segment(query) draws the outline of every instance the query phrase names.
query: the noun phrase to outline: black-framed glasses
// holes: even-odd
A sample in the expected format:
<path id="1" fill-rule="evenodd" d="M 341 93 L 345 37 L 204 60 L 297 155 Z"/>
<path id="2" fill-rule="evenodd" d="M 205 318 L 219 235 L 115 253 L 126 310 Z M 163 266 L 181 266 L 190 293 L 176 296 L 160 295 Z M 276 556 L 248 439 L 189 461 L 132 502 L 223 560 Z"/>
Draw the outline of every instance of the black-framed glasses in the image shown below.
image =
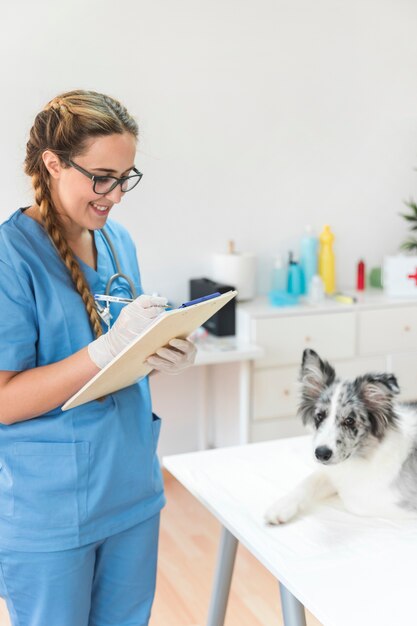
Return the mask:
<path id="1" fill-rule="evenodd" d="M 62 159 L 66 164 L 72 167 L 92 180 L 93 184 L 93 191 L 100 196 L 109 193 L 119 185 L 120 185 L 123 193 L 130 191 L 137 185 L 142 178 L 143 174 L 134 167 L 132 170 L 135 173 L 130 175 L 119 178 L 108 175 L 109 176 L 100 176 L 94 175 L 89 172 L 69 159 Z"/>

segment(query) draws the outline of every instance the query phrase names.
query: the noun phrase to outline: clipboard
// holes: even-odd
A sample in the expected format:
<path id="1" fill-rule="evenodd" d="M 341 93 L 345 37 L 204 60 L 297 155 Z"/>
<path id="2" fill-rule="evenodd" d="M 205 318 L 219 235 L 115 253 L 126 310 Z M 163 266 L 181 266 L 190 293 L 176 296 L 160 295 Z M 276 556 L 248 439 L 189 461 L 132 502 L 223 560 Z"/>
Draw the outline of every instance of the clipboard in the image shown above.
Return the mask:
<path id="1" fill-rule="evenodd" d="M 233 290 L 208 300 L 182 308 L 172 309 L 161 314 L 147 329 L 120 352 L 114 359 L 89 381 L 62 406 L 62 411 L 68 410 L 90 401 L 98 399 L 135 383 L 138 379 L 147 375 L 153 368 L 145 363 L 146 359 L 153 354 L 160 348 L 168 344 L 171 339 L 176 338 L 186 339 L 189 335 L 237 295 L 237 291 Z"/>

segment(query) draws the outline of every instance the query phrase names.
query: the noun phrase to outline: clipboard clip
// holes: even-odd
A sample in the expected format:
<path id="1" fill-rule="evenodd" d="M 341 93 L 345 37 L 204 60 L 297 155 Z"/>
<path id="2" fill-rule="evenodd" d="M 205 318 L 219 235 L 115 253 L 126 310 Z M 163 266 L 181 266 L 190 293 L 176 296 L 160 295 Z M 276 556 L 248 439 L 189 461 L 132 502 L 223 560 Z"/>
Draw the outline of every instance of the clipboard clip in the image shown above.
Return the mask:
<path id="1" fill-rule="evenodd" d="M 214 292 L 216 293 L 209 294 L 193 300 L 184 303 L 177 308 L 183 308 L 194 305 L 207 300 L 220 296 L 222 294 L 219 292 Z"/>

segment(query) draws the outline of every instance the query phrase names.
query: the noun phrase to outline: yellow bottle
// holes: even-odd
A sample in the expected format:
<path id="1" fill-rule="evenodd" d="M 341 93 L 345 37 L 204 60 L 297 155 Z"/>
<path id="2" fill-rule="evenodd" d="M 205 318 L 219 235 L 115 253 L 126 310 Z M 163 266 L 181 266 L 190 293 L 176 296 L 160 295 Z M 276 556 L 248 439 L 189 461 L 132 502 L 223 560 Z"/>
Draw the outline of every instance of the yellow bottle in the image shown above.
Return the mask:
<path id="1" fill-rule="evenodd" d="M 334 234 L 331 231 L 329 225 L 325 225 L 323 231 L 320 235 L 319 239 L 320 245 L 318 262 L 319 274 L 322 279 L 324 286 L 325 294 L 333 294 L 335 291 L 335 257 L 333 249 Z"/>

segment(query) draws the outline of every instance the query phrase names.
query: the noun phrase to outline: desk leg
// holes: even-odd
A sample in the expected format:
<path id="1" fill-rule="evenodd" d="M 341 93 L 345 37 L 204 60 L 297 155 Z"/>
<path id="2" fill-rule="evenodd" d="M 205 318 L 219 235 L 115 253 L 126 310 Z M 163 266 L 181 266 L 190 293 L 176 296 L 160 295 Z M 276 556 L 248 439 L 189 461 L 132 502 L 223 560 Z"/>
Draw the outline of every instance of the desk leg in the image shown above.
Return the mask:
<path id="1" fill-rule="evenodd" d="M 239 444 L 247 444 L 250 440 L 250 425 L 251 403 L 251 365 L 248 360 L 240 362 L 239 379 Z"/>
<path id="2" fill-rule="evenodd" d="M 301 603 L 282 583 L 279 584 L 280 590 L 281 602 L 284 624 L 286 626 L 306 626 L 305 614 L 304 607 Z"/>
<path id="3" fill-rule="evenodd" d="M 212 395 L 213 383 L 212 378 L 213 374 L 211 365 L 208 364 L 201 367 L 202 396 L 202 400 L 200 408 L 200 412 L 198 430 L 198 440 L 199 450 L 205 450 L 214 447 L 215 438 L 214 419 L 212 407 Z"/>
<path id="4" fill-rule="evenodd" d="M 227 604 L 238 542 L 238 541 L 227 529 L 223 527 L 218 555 L 216 570 L 209 611 L 207 626 L 223 626 L 226 612 Z"/>

